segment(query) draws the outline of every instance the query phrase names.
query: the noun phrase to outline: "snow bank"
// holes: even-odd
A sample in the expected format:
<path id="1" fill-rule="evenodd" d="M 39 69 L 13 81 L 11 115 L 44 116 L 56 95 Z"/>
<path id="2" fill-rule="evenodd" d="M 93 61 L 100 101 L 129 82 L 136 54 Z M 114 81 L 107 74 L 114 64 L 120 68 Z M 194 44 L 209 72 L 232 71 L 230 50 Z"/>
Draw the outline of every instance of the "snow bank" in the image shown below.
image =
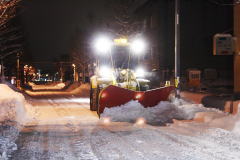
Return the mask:
<path id="1" fill-rule="evenodd" d="M 25 99 L 23 95 L 14 91 L 4 84 L 0 84 L 0 122 L 6 121 L 8 120 L 22 122 L 25 115 Z"/>
<path id="2" fill-rule="evenodd" d="M 137 101 L 131 101 L 124 105 L 111 108 L 105 108 L 104 113 L 100 116 L 103 117 L 110 117 L 112 121 L 127 122 L 134 122 L 139 118 L 144 118 L 148 124 L 158 125 L 162 125 L 166 123 L 171 123 L 173 119 L 184 120 L 189 120 L 194 118 L 196 113 L 201 112 L 211 112 L 214 110 L 203 107 L 201 104 L 192 104 L 185 101 L 181 99 L 180 100 L 174 99 L 173 102 L 163 101 L 161 102 L 157 105 L 153 107 L 145 108 Z"/>
<path id="3" fill-rule="evenodd" d="M 89 97 L 90 85 L 86 83 L 87 84 L 82 84 L 78 87 L 74 89 L 71 90 L 70 93 L 75 94 L 77 94 L 83 97 Z"/>
<path id="4" fill-rule="evenodd" d="M 32 88 L 34 90 L 59 90 L 63 89 L 66 85 L 65 83 L 59 82 L 52 83 L 40 85 L 36 85 L 36 84 L 32 82 L 28 82 L 28 83 Z"/>

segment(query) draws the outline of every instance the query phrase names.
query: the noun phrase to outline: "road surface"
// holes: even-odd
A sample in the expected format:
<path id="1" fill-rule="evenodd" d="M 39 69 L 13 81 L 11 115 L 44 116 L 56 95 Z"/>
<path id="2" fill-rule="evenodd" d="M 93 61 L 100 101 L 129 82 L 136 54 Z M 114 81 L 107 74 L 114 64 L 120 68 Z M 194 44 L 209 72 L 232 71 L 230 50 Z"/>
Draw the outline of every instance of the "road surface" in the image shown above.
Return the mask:
<path id="1" fill-rule="evenodd" d="M 240 135 L 227 130 L 213 127 L 209 127 L 211 123 L 187 122 L 176 121 L 173 125 L 162 127 L 142 124 L 123 122 L 109 122 L 102 119 L 100 121 L 96 113 L 89 110 L 89 99 L 73 96 L 68 96 L 64 95 L 63 97 L 52 98 L 36 99 L 32 98 L 28 99 L 29 107 L 29 113 L 33 118 L 21 130 L 16 141 L 17 149 L 12 153 L 10 159 L 17 160 L 108 160 L 197 160 L 204 160 L 208 159 L 217 160 L 239 160 L 240 154 Z"/>

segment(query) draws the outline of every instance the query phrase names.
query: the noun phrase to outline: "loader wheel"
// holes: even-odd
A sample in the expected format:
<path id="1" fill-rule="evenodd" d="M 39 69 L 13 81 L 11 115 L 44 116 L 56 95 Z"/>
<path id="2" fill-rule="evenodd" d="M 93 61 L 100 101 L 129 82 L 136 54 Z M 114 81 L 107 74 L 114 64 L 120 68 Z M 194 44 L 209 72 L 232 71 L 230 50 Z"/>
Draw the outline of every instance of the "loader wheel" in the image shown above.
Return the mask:
<path id="1" fill-rule="evenodd" d="M 99 90 L 96 88 L 92 88 L 91 86 L 90 93 L 90 110 L 93 111 L 97 111 L 98 109 L 98 104 Z"/>

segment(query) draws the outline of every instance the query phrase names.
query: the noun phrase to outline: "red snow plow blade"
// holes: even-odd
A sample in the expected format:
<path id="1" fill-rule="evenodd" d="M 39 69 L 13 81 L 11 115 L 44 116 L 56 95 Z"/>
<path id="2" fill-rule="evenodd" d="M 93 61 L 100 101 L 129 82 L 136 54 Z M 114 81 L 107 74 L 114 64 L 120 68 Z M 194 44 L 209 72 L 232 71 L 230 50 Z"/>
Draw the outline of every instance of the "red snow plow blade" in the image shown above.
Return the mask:
<path id="1" fill-rule="evenodd" d="M 147 91 L 134 91 L 119 87 L 111 85 L 102 90 L 99 96 L 99 100 L 98 113 L 99 117 L 103 112 L 105 108 L 111 108 L 117 106 L 123 105 L 132 100 L 138 100 L 138 102 L 142 104 L 145 108 L 148 107 L 152 107 L 156 105 L 161 101 L 167 101 L 170 94 L 172 90 L 173 91 L 175 87 L 172 86 L 155 89 Z"/>

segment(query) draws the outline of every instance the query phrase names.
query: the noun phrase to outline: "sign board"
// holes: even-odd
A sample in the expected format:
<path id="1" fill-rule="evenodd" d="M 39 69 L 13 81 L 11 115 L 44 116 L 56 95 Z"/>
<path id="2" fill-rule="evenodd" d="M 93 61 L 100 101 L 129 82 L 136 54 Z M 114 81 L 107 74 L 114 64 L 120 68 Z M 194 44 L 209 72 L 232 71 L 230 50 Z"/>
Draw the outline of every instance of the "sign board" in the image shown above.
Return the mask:
<path id="1" fill-rule="evenodd" d="M 231 34 L 218 34 L 214 35 L 214 45 L 213 54 L 216 55 L 233 55 L 234 51 L 234 47 L 233 38 Z"/>

